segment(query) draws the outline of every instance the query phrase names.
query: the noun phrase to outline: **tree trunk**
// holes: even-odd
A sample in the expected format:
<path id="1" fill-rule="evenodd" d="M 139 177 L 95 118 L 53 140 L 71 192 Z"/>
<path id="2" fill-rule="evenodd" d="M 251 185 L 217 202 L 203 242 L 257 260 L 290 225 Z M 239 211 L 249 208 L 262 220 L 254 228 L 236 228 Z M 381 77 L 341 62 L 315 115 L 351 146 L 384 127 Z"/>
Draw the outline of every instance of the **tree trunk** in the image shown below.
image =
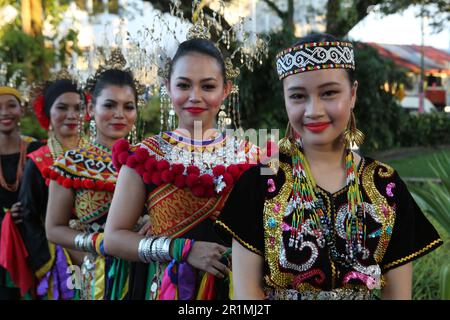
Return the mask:
<path id="1" fill-rule="evenodd" d="M 31 0 L 31 22 L 32 32 L 34 36 L 42 35 L 43 21 L 43 7 L 42 0 Z"/>
<path id="2" fill-rule="evenodd" d="M 340 31 L 339 33 L 340 25 L 339 18 L 340 4 L 340 0 L 328 0 L 327 3 L 326 24 L 326 32 L 335 36 L 338 37 L 340 36 Z"/>
<path id="3" fill-rule="evenodd" d="M 288 9 L 286 14 L 285 23 L 285 27 L 291 30 L 292 34 L 295 34 L 295 30 L 294 13 L 294 0 L 288 0 Z"/>
<path id="4" fill-rule="evenodd" d="M 32 34 L 31 19 L 31 0 L 22 0 L 21 3 L 21 11 L 22 27 L 23 31 L 27 34 L 30 35 Z"/>
<path id="5" fill-rule="evenodd" d="M 25 33 L 31 36 L 37 36 L 42 34 L 43 16 L 42 0 L 21 0 L 21 8 L 22 28 Z"/>

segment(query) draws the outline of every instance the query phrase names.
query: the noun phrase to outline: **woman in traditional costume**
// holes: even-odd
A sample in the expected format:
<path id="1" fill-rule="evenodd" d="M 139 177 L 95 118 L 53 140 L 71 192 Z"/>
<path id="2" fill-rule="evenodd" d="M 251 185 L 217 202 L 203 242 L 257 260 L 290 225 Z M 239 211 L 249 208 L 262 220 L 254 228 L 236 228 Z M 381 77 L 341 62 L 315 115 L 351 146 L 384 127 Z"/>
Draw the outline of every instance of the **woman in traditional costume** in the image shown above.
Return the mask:
<path id="1" fill-rule="evenodd" d="M 21 135 L 20 128 L 20 120 L 23 115 L 22 96 L 18 90 L 10 86 L 0 86 L 0 222 L 1 226 L 0 257 L 0 300 L 18 299 L 25 296 L 30 299 L 30 290 L 33 286 L 33 276 L 26 262 L 26 251 L 15 223 L 21 223 L 20 208 L 14 205 L 17 201 L 20 185 L 23 175 L 27 154 L 39 148 L 42 144 L 30 137 Z"/>
<path id="2" fill-rule="evenodd" d="M 182 299 L 228 299 L 228 249 L 213 231 L 213 224 L 236 180 L 256 160 L 257 148 L 232 136 L 226 136 L 217 130 L 215 120 L 221 105 L 231 90 L 231 82 L 227 80 L 226 69 L 221 53 L 210 40 L 194 38 L 181 43 L 171 63 L 166 84 L 179 124 L 176 130 L 162 132 L 131 147 L 123 140 L 114 145 L 113 158 L 117 167 L 121 167 L 117 185 L 105 231 L 105 248 L 108 253 L 133 262 L 130 270 L 129 299 L 171 300 Z M 150 229 L 146 236 L 133 231 L 133 227 L 141 216 L 148 217 Z"/>
<path id="3" fill-rule="evenodd" d="M 68 151 L 51 166 L 47 216 L 45 225 L 47 237 L 50 241 L 69 249 L 77 250 L 80 256 L 72 261 L 82 268 L 73 268 L 72 281 L 73 286 L 80 289 L 80 298 L 84 300 L 110 299 L 112 279 L 107 277 L 115 258 L 105 256 L 103 245 L 103 231 L 117 179 L 117 172 L 112 162 L 111 148 L 115 141 L 125 137 L 131 132 L 137 115 L 137 103 L 138 97 L 137 88 L 131 72 L 125 68 L 126 62 L 120 51 L 115 50 L 106 65 L 100 67 L 88 83 L 92 96 L 92 101 L 89 106 L 91 141 L 86 147 Z"/>
<path id="4" fill-rule="evenodd" d="M 233 237 L 232 251 L 233 257 L 234 297 L 238 299 L 370 299 L 375 297 L 373 289 L 381 289 L 381 299 L 410 299 L 412 288 L 412 262 L 442 244 L 442 240 L 414 201 L 405 184 L 393 168 L 376 160 L 361 156 L 351 150 L 351 146 L 362 142 L 363 135 L 356 127 L 353 111 L 355 105 L 358 82 L 352 77 L 355 66 L 352 43 L 340 41 L 329 35 L 320 34 L 304 37 L 292 47 L 282 51 L 277 57 L 277 71 L 282 81 L 286 108 L 291 128 L 286 137 L 280 141 L 279 160 L 275 159 L 269 164 L 274 174 L 260 175 L 260 167 L 252 168 L 243 175 L 235 187 L 217 223 L 218 231 Z"/>
<path id="5" fill-rule="evenodd" d="M 68 268 L 71 264 L 70 252 L 59 246 L 48 242 L 45 233 L 45 221 L 48 198 L 48 190 L 50 167 L 58 157 L 62 156 L 66 151 L 71 150 L 83 145 L 86 141 L 82 136 L 82 129 L 84 112 L 85 98 L 77 84 L 64 69 L 56 75 L 52 81 L 48 81 L 35 89 L 35 95 L 33 106 L 36 115 L 42 128 L 47 131 L 49 136 L 46 145 L 29 154 L 18 199 L 23 221 L 19 226 L 23 240 L 28 252 L 28 262 L 38 281 L 36 288 L 36 297 L 55 300 L 62 299 L 72 299 L 76 297 L 74 288 L 68 288 L 67 281 L 69 277 Z"/>

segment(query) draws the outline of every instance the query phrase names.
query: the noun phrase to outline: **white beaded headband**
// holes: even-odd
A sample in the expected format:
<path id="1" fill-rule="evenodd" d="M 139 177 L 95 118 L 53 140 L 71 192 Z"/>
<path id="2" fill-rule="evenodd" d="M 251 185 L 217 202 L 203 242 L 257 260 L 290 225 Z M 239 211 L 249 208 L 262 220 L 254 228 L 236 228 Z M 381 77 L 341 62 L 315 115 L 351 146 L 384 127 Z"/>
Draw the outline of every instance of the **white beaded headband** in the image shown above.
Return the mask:
<path id="1" fill-rule="evenodd" d="M 277 70 L 280 80 L 281 80 L 290 75 L 310 71 L 326 69 L 355 69 L 353 45 L 349 42 L 343 42 L 338 41 L 334 42 L 317 42 L 301 44 L 284 50 L 277 54 L 276 58 Z"/>

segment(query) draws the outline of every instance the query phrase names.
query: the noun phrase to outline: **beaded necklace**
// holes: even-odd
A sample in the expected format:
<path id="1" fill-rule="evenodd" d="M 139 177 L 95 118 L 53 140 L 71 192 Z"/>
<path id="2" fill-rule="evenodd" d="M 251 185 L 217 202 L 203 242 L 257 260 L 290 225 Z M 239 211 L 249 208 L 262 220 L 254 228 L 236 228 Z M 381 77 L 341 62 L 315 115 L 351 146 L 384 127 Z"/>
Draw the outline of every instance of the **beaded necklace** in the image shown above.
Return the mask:
<path id="1" fill-rule="evenodd" d="M 17 167 L 16 175 L 16 179 L 14 183 L 11 184 L 7 183 L 5 177 L 4 178 L 3 171 L 1 161 L 1 156 L 0 159 L 0 185 L 5 189 L 10 192 L 16 192 L 18 188 L 23 172 L 25 165 L 26 158 L 27 144 L 21 136 L 19 150 L 19 161 Z"/>
<path id="2" fill-rule="evenodd" d="M 291 142 L 292 150 L 292 161 L 294 181 L 292 191 L 292 196 L 286 208 L 285 217 L 292 214 L 291 231 L 289 242 L 289 247 L 297 249 L 301 247 L 304 235 L 309 234 L 314 234 L 320 247 L 324 247 L 325 244 L 329 246 L 333 258 L 345 266 L 350 267 L 356 263 L 356 253 L 363 252 L 364 248 L 365 231 L 363 227 L 365 218 L 362 195 L 359 186 L 359 182 L 358 174 L 353 154 L 350 150 L 346 150 L 345 162 L 346 170 L 346 182 L 348 187 L 347 194 L 347 214 L 345 226 L 346 242 L 346 253 L 340 253 L 336 247 L 336 235 L 331 218 L 323 212 L 322 206 L 315 192 L 316 184 L 312 175 L 307 161 L 304 155 L 301 143 L 295 142 Z"/>
<path id="3" fill-rule="evenodd" d="M 56 161 L 58 157 L 64 153 L 64 149 L 59 141 L 52 135 L 51 135 L 48 140 L 47 143 L 54 161 Z"/>

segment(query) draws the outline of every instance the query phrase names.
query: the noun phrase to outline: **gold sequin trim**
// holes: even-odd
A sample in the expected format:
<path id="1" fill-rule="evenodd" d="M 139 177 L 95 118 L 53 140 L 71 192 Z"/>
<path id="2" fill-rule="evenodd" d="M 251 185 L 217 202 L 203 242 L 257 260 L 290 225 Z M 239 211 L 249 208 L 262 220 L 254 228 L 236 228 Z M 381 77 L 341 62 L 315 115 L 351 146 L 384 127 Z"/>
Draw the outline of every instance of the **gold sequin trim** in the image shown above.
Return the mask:
<path id="1" fill-rule="evenodd" d="M 219 220 L 216 220 L 215 223 L 219 225 L 232 235 L 232 236 L 248 249 L 261 256 L 263 255 L 262 252 L 251 245 L 244 241 L 234 232 L 229 228 L 226 224 Z"/>
<path id="2" fill-rule="evenodd" d="M 384 196 L 377 190 L 375 183 L 375 171 L 377 170 L 378 175 L 383 178 L 391 177 L 394 172 L 392 168 L 377 161 L 374 161 L 365 168 L 362 177 L 362 183 L 363 187 L 375 209 L 382 224 L 380 238 L 376 249 L 374 253 L 374 259 L 378 264 L 381 262 L 389 244 L 394 226 L 396 214 L 394 209 L 389 204 Z"/>
<path id="3" fill-rule="evenodd" d="M 281 162 L 278 173 L 279 175 L 281 169 L 285 175 L 285 182 L 281 188 L 277 196 L 271 199 L 265 201 L 264 208 L 264 214 L 263 219 L 264 225 L 265 259 L 268 264 L 270 272 L 266 279 L 266 284 L 283 288 L 289 287 L 292 283 L 294 276 L 292 273 L 280 271 L 279 257 L 281 248 L 282 234 L 282 228 L 280 227 L 283 221 L 284 213 L 292 190 L 293 180 L 292 169 L 288 164 Z M 267 227 L 269 219 L 273 219 L 276 223 L 276 227 L 272 228 Z M 277 207 L 277 212 L 273 212 L 276 205 Z M 271 243 L 271 238 L 273 239 Z"/>
<path id="4" fill-rule="evenodd" d="M 390 178 L 394 173 L 394 169 L 390 166 L 386 164 L 382 163 L 378 161 L 374 161 L 375 164 L 382 167 L 378 170 L 378 172 L 379 176 L 383 178 Z"/>
<path id="5" fill-rule="evenodd" d="M 411 260 L 421 254 L 429 250 L 433 247 L 440 243 L 444 243 L 443 242 L 441 239 L 437 239 L 426 246 L 420 250 L 414 253 L 402 258 L 395 261 L 387 264 L 388 265 L 385 265 L 383 269 L 387 269 L 393 266 L 400 264 L 404 262 L 407 262 Z"/>

